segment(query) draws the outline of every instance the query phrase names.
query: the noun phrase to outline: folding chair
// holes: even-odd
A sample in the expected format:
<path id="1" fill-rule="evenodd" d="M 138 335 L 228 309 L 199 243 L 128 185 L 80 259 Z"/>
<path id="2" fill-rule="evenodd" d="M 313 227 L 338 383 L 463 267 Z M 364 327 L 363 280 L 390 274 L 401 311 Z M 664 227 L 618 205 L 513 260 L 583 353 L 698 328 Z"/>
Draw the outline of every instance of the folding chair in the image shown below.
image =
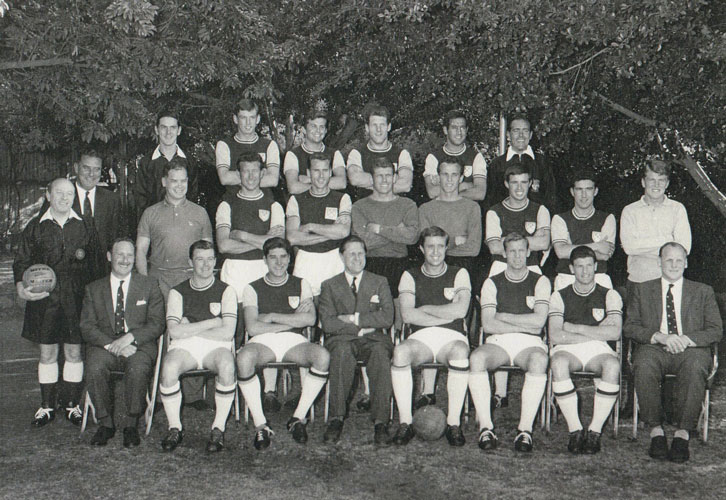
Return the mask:
<path id="1" fill-rule="evenodd" d="M 710 410 L 710 392 L 718 367 L 718 343 L 713 343 L 710 347 L 712 355 L 711 369 L 707 378 L 704 398 L 698 424 L 702 432 L 702 439 L 705 444 L 708 440 L 708 434 Z M 634 390 L 633 419 L 632 436 L 631 440 L 637 440 L 638 418 L 638 402 L 637 391 Z M 628 351 L 628 363 L 632 366 L 632 355 L 633 343 L 631 339 Z M 664 379 L 675 379 L 675 374 L 666 374 Z"/>
<path id="2" fill-rule="evenodd" d="M 161 362 L 165 345 L 164 334 L 157 341 L 157 354 L 154 372 L 150 388 L 150 392 L 147 390 L 146 399 L 147 406 L 144 413 L 145 423 L 145 435 L 149 436 L 157 393 Z M 83 433 L 86 429 L 89 411 L 90 409 L 93 414 L 92 416 L 94 423 L 97 423 L 94 406 L 87 388 L 85 394 L 83 411 L 83 415 L 80 432 Z M 123 378 L 125 372 L 115 370 L 110 372 L 112 380 Z"/>

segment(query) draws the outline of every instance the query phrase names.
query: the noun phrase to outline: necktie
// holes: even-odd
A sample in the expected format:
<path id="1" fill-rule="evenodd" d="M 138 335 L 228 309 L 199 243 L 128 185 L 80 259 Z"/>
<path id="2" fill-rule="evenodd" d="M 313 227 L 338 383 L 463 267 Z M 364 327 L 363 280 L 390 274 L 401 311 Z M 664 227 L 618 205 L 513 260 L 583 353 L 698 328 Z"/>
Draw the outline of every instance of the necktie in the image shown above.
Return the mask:
<path id="1" fill-rule="evenodd" d="M 117 291 L 116 299 L 115 318 L 115 332 L 117 336 L 125 332 L 125 325 L 124 298 L 123 285 L 124 281 L 122 280 L 119 285 Z"/>
<path id="2" fill-rule="evenodd" d="M 355 298 L 356 296 L 357 298 L 357 292 L 356 281 L 357 277 L 353 277 L 350 288 Z"/>
<path id="3" fill-rule="evenodd" d="M 89 218 L 93 216 L 91 202 L 90 198 L 90 194 L 87 190 L 84 202 L 83 210 L 83 214 L 84 218 Z"/>
<path id="4" fill-rule="evenodd" d="M 666 316 L 667 322 L 668 334 L 672 334 L 677 335 L 679 334 L 677 325 L 675 308 L 674 299 L 672 291 L 674 285 L 669 283 L 669 287 L 666 296 Z"/>

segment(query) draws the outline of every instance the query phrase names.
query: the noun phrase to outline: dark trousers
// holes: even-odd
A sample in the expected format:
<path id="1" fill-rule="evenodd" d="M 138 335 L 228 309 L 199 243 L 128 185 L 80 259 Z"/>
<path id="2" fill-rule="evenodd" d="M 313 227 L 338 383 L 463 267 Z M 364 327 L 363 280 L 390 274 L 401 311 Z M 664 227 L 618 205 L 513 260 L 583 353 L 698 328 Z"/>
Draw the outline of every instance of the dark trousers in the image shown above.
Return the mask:
<path id="1" fill-rule="evenodd" d="M 661 401 L 661 385 L 666 374 L 672 374 L 676 376 L 673 395 L 674 413 L 674 422 L 678 428 L 690 431 L 696 430 L 704 397 L 706 382 L 711 364 L 711 356 L 709 347 L 692 347 L 679 354 L 669 354 L 659 345 L 638 345 L 633 358 L 633 373 L 640 411 L 643 421 L 651 427 L 661 425 L 665 419 Z"/>
<path id="2" fill-rule="evenodd" d="M 330 399 L 330 417 L 343 419 L 346 414 L 347 404 L 354 380 L 357 361 L 361 359 L 366 365 L 370 384 L 371 410 L 371 418 L 376 423 L 387 423 L 390 419 L 390 400 L 392 391 L 390 366 L 393 349 L 393 343 L 388 335 L 377 332 L 359 337 L 354 337 L 347 335 L 341 335 L 327 338 L 325 344 L 331 355 L 329 373 Z"/>
<path id="3" fill-rule="evenodd" d="M 113 420 L 113 396 L 111 371 L 123 371 L 124 397 L 126 409 L 124 426 L 135 426 L 139 417 L 144 411 L 146 407 L 145 399 L 153 370 L 155 360 L 148 353 L 139 350 L 128 358 L 122 356 L 116 357 L 101 347 L 89 346 L 87 353 L 87 362 L 86 371 L 87 387 L 95 408 L 96 417 L 101 425 L 108 427 L 114 427 Z"/>

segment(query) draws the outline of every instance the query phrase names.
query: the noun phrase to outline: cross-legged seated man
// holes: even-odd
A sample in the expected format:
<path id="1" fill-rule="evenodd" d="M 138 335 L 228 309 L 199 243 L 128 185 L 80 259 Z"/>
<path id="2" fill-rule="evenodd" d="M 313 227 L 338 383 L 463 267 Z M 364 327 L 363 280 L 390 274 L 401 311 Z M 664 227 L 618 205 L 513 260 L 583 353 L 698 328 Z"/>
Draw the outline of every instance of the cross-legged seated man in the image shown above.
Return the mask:
<path id="1" fill-rule="evenodd" d="M 287 426 L 296 442 L 303 443 L 307 442 L 306 415 L 327 380 L 330 357 L 328 352 L 324 347 L 309 342 L 302 333 L 303 329 L 315 324 L 316 316 L 311 286 L 303 279 L 287 273 L 292 252 L 291 244 L 283 238 L 272 237 L 263 244 L 263 253 L 268 272 L 261 278 L 247 285 L 243 294 L 245 324 L 250 340 L 239 351 L 237 355 L 238 383 L 253 419 L 256 430 L 254 441 L 255 448 L 261 450 L 269 446 L 272 433 L 263 411 L 257 369 L 271 362 L 292 362 L 311 369 L 302 381 L 302 390 L 297 407 Z"/>
<path id="2" fill-rule="evenodd" d="M 160 393 L 167 417 L 169 430 L 162 443 L 164 451 L 173 451 L 183 439 L 180 415 L 182 396 L 179 378 L 181 374 L 194 369 L 209 369 L 217 374 L 215 397 L 216 414 L 212 427 L 211 436 L 206 448 L 208 452 L 222 451 L 224 444 L 224 431 L 236 388 L 234 358 L 232 346 L 237 319 L 237 300 L 235 290 L 213 276 L 216 259 L 213 243 L 200 239 L 191 245 L 189 251 L 189 260 L 193 270 L 193 276 L 170 290 L 167 305 L 167 327 L 170 339 L 169 349 L 164 359 L 161 372 Z"/>
<path id="3" fill-rule="evenodd" d="M 448 369 L 447 387 L 448 395 L 448 414 L 445 434 L 450 445 L 463 447 L 465 440 L 460 426 L 461 414 L 467 389 L 469 344 L 465 332 L 464 319 L 467 313 L 471 297 L 471 286 L 468 272 L 463 268 L 447 265 L 445 259 L 449 237 L 444 230 L 436 226 L 423 229 L 420 239 L 420 247 L 425 259 L 423 266 L 403 272 L 399 286 L 399 297 L 403 321 L 411 326 L 412 334 L 394 349 L 391 371 L 393 391 L 399 411 L 400 425 L 394 439 L 394 444 L 405 445 L 414 437 L 415 431 L 412 425 L 412 368 L 421 364 L 434 361 L 445 364 Z"/>
<path id="4" fill-rule="evenodd" d="M 515 451 L 531 452 L 532 448 L 532 426 L 546 386 L 548 360 L 547 347 L 540 335 L 547 319 L 551 287 L 548 278 L 528 269 L 529 244 L 527 239 L 518 233 L 510 233 L 502 240 L 506 259 L 506 268 L 503 272 L 490 277 L 484 282 L 481 292 L 481 314 L 483 329 L 487 336 L 485 342 L 470 355 L 469 389 L 476 409 L 480 429 L 479 446 L 482 450 L 494 449 L 498 443 L 491 416 L 491 393 L 489 373 L 502 366 L 518 366 L 526 372 L 521 393 L 521 412 L 515 444 Z"/>
<path id="5" fill-rule="evenodd" d="M 622 299 L 616 291 L 596 283 L 597 253 L 585 245 L 573 248 L 569 258 L 569 269 L 575 279 L 574 283 L 552 293 L 549 309 L 549 334 L 554 347 L 551 352 L 552 387 L 559 406 L 567 422 L 570 434 L 568 448 L 571 453 L 583 453 L 593 454 L 599 452 L 602 428 L 613 407 L 619 393 L 620 360 L 607 342 L 619 340 L 622 328 Z M 600 380 L 596 388 L 592 420 L 587 432 L 583 429 L 578 413 L 578 399 L 576 390 L 570 377 L 571 372 L 584 370 L 595 373 Z"/>

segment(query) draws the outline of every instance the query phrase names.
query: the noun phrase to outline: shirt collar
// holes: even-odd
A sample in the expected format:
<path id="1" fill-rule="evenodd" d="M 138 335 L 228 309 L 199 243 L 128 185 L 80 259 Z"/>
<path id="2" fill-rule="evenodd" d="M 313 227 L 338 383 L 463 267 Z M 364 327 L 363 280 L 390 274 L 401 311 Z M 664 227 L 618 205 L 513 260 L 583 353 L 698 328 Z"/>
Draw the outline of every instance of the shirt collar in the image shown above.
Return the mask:
<path id="1" fill-rule="evenodd" d="M 159 157 L 163 156 L 160 150 L 160 146 L 157 146 L 152 155 L 151 159 L 154 160 L 158 159 Z M 186 158 L 186 156 L 179 146 L 177 144 L 177 147 L 174 156 L 177 156 L 181 158 Z"/>
<path id="2" fill-rule="evenodd" d="M 85 198 L 85 193 L 89 193 L 90 197 L 94 197 L 96 189 L 96 186 L 89 190 L 87 190 L 80 185 L 80 184 L 76 182 L 75 184 L 77 192 L 79 195 L 79 200 L 83 198 Z"/>
<path id="3" fill-rule="evenodd" d="M 112 289 L 112 290 L 116 290 L 121 280 L 112 273 L 110 273 L 110 281 Z M 127 290 L 133 274 L 133 272 L 123 279 L 124 283 L 124 289 Z"/>
<path id="4" fill-rule="evenodd" d="M 56 220 L 52 217 L 51 213 L 51 209 L 49 207 L 44 214 L 40 218 L 39 222 L 42 222 L 46 220 Z M 70 208 L 69 219 L 74 218 L 80 220 L 82 220 L 82 218 L 78 216 L 74 210 Z"/>
<path id="5" fill-rule="evenodd" d="M 506 161 L 509 161 L 514 155 L 518 155 L 520 153 L 515 152 L 510 145 L 507 150 L 506 157 Z M 535 159 L 535 155 L 530 145 L 528 145 L 526 150 L 522 153 L 520 154 L 525 154 L 529 156 L 534 160 Z"/>
<path id="6" fill-rule="evenodd" d="M 671 282 L 662 277 L 661 279 L 662 289 L 666 293 L 670 284 L 674 285 L 674 290 L 678 290 L 682 289 L 684 278 L 682 277 L 678 280 L 675 282 Z"/>
<path id="7" fill-rule="evenodd" d="M 666 195 L 661 205 L 652 205 L 646 202 L 645 195 L 642 195 L 640 199 L 641 204 L 646 207 L 650 207 L 653 206 L 657 207 L 660 206 L 664 206 L 670 203 L 671 199 Z"/>
<path id="8" fill-rule="evenodd" d="M 356 285 L 357 288 L 360 287 L 361 278 L 364 271 L 362 271 L 357 275 L 353 275 L 349 273 L 346 271 L 344 271 L 345 276 L 349 287 L 352 283 L 354 277 L 357 278 Z"/>

